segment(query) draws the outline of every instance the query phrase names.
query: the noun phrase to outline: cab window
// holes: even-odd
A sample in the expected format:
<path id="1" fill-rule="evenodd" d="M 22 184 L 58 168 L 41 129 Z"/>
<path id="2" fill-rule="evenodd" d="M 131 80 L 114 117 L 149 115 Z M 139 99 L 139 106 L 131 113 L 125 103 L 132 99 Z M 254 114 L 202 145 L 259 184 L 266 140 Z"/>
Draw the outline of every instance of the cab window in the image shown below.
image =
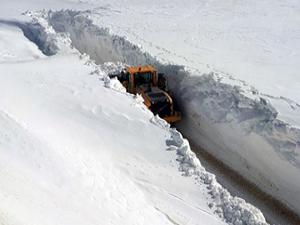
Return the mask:
<path id="1" fill-rule="evenodd" d="M 135 73 L 135 80 L 136 86 L 138 86 L 146 84 L 150 84 L 152 81 L 152 73 L 150 72 L 146 72 L 142 73 Z"/>

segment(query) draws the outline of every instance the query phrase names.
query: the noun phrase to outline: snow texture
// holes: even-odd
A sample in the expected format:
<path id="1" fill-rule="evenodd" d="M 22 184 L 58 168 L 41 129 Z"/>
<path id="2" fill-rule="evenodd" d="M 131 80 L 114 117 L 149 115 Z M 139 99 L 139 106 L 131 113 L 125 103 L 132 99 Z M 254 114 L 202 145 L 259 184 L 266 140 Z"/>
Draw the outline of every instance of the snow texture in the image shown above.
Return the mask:
<path id="1" fill-rule="evenodd" d="M 192 69 L 187 70 L 182 66 L 163 63 L 149 54 L 142 51 L 138 46 L 131 43 L 123 37 L 112 34 L 106 29 L 93 22 L 93 12 L 59 11 L 61 12 L 50 12 L 48 16 L 49 22 L 57 32 L 68 32 L 73 45 L 81 52 L 89 54 L 98 64 L 107 61 L 121 62 L 129 65 L 146 64 L 152 64 L 161 72 L 165 73 L 169 79 L 169 85 L 181 107 L 184 113 L 184 120 L 179 126 L 192 141 L 202 146 L 212 154 L 267 193 L 278 199 L 295 211 L 299 213 L 300 195 L 299 162 L 300 142 L 299 129 L 281 120 L 278 116 L 278 111 L 267 97 L 258 93 L 254 88 L 245 89 L 242 85 L 232 85 L 244 82 L 237 80 L 230 82 L 223 82 L 228 78 L 222 73 L 218 72 L 202 73 L 198 70 Z"/>
<path id="2" fill-rule="evenodd" d="M 169 73 L 174 70 L 177 70 L 182 67 L 170 65 L 162 65 L 149 55 L 140 51 L 138 48 L 122 38 L 114 35 L 110 37 L 110 35 L 107 30 L 98 27 L 92 24 L 92 23 L 86 15 L 79 12 L 67 11 L 63 11 L 59 12 L 50 12 L 50 16 L 49 21 L 58 32 L 69 32 L 74 45 L 83 52 L 87 52 L 90 54 L 91 42 L 85 42 L 86 38 L 100 48 L 97 52 L 104 53 L 99 59 L 98 55 L 92 55 L 92 57 L 99 63 L 106 61 L 101 57 L 106 56 L 106 60 L 113 61 L 113 60 L 125 62 L 129 64 L 139 64 L 150 62 L 155 65 L 159 65 L 160 69 Z M 230 194 L 219 185 L 213 175 L 206 173 L 202 167 L 199 161 L 191 150 L 187 140 L 182 138 L 181 134 L 176 131 L 171 130 L 173 140 L 176 148 L 178 147 L 177 154 L 182 156 L 178 157 L 178 159 L 181 163 L 180 168 L 186 175 L 196 175 L 203 179 L 206 183 L 210 185 L 211 192 L 214 198 L 217 199 L 217 206 L 219 214 L 223 216 L 229 222 L 235 224 L 264 224 L 265 222 L 264 218 L 261 212 L 241 199 L 231 197 Z M 154 121 L 164 128 L 168 128 L 170 126 L 156 116 Z M 100 46 L 110 46 L 110 50 L 102 49 Z M 236 211 L 240 211 L 235 215 L 231 215 L 237 212 Z M 236 215 L 240 216 L 241 217 L 237 219 Z M 114 73 L 117 69 L 113 69 Z M 81 46 L 84 44 L 88 46 Z"/>
<path id="3" fill-rule="evenodd" d="M 182 135 L 163 120 L 154 116 L 142 103 L 142 98 L 125 93 L 116 79 L 110 79 L 107 73 L 116 71 L 122 64 L 108 63 L 97 65 L 85 54 L 80 54 L 70 44 L 76 47 L 88 42 L 82 38 L 81 34 L 74 31 L 70 23 L 83 32 L 90 29 L 94 32 L 83 38 L 95 36 L 96 40 L 105 35 L 103 40 L 113 43 L 111 50 L 102 44 L 103 56 L 95 54 L 105 61 L 109 61 L 109 52 L 118 58 L 123 56 L 126 63 L 127 56 L 122 55 L 127 48 L 132 48 L 131 60 L 140 60 L 141 53 L 145 60 L 151 60 L 135 46 L 116 36 L 110 37 L 108 32 L 92 25 L 84 14 L 72 11 L 27 13 L 33 18 L 33 25 L 27 24 L 32 31 L 30 40 L 36 40 L 41 50 L 56 55 L 43 59 L 26 61 L 15 67 L 6 61 L 0 65 L 0 69 L 5 72 L 1 79 L 0 86 L 4 93 L 0 98 L 0 121 L 1 175 L 0 210 L 4 224 L 153 224 L 225 224 L 212 213 L 215 212 L 229 224 L 267 224 L 261 212 L 241 199 L 232 196 L 218 184 L 214 176 L 206 172 Z M 19 24 L 9 23 L 18 29 L 14 35 L 20 38 L 20 28 Z M 161 65 L 165 70 L 181 68 Z M 65 29 L 72 29 L 73 33 L 65 34 Z M 175 166 L 186 176 L 180 176 Z M 78 35 L 77 43 L 73 38 Z M 86 46 L 90 51 L 92 46 Z"/>

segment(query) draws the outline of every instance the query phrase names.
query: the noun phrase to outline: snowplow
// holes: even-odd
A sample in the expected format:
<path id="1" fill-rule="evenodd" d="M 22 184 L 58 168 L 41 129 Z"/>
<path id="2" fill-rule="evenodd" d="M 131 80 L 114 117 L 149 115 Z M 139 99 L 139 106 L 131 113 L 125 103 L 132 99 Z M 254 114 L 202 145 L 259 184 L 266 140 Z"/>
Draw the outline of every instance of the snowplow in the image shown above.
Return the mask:
<path id="1" fill-rule="evenodd" d="M 143 97 L 145 105 L 156 115 L 158 115 L 169 123 L 173 123 L 177 122 L 181 120 L 181 113 L 175 109 L 176 107 L 167 86 L 167 80 L 164 74 L 160 73 L 157 73 L 156 69 L 150 65 L 146 65 L 144 66 L 134 66 L 125 68 L 120 74 L 114 75 L 110 75 L 110 77 L 117 77 L 129 93 L 135 94 L 139 94 Z"/>

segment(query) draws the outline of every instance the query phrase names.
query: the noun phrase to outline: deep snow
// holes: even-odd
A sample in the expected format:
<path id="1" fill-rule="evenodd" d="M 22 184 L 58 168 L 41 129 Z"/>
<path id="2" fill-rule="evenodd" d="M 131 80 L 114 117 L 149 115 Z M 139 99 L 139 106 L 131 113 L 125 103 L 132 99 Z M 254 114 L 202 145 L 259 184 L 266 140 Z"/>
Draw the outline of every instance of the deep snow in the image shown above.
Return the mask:
<path id="1" fill-rule="evenodd" d="M 23 32 L 19 29 L 16 27 L 7 25 L 0 22 L 0 29 L 1 27 L 0 34 L 0 62 L 4 62 L 23 61 L 35 59 L 40 58 L 42 58 L 44 55 L 40 52 L 35 44 L 31 42 L 28 42 L 28 40 L 23 38 Z M 12 38 L 14 40 L 15 44 L 11 46 L 11 42 Z"/>
<path id="2" fill-rule="evenodd" d="M 297 76 L 299 68 L 299 1 L 289 0 L 284 2 L 267 0 L 247 2 L 241 1 L 192 1 L 187 2 L 177 1 L 98 1 L 91 0 L 39 1 L 34 0 L 21 2 L 13 0 L 8 3 L 1 0 L 1 34 L 9 34 L 13 36 L 0 35 L 2 63 L 15 65 L 15 61 L 25 61 L 44 58 L 34 45 L 19 35 L 22 27 L 28 19 L 20 14 L 27 10 L 48 9 L 92 9 L 89 13 L 85 13 L 74 20 L 72 15 L 64 22 L 68 25 L 62 29 L 60 19 L 49 20 L 56 29 L 50 29 L 46 36 L 38 35 L 39 40 L 33 40 L 43 52 L 49 55 L 57 54 L 57 50 L 67 53 L 69 49 L 63 47 L 70 42 L 64 33 L 57 34 L 56 31 L 69 32 L 73 45 L 82 52 L 86 52 L 99 63 L 106 61 L 119 61 L 131 64 L 144 63 L 152 63 L 159 69 L 170 75 L 170 86 L 180 102 L 185 115 L 184 120 L 179 126 L 185 135 L 265 191 L 282 201 L 299 213 L 299 129 L 299 80 Z M 104 86 L 123 91 L 118 82 L 104 78 Z M 94 74 L 104 74 L 103 69 L 109 72 L 114 63 L 95 69 Z M 43 28 L 45 21 L 34 21 L 34 27 L 45 35 Z M 163 65 L 159 62 L 183 64 L 186 67 Z M 15 40 L 28 46 L 20 52 Z M 8 26 L 7 22 L 14 24 L 16 19 L 23 21 L 18 25 Z M 65 20 L 67 14 L 62 13 L 61 17 Z M 138 46 L 131 44 L 124 39 L 120 35 Z M 160 62 L 150 56 L 146 51 L 157 58 Z M 76 21 L 76 26 L 67 23 Z M 48 66 L 57 67 L 56 63 Z M 108 27 L 110 31 L 100 28 Z M 82 19 L 86 16 L 91 20 Z"/>
<path id="3" fill-rule="evenodd" d="M 200 70 L 200 75 L 204 73 L 216 72 L 222 75 L 222 81 L 234 85 L 239 85 L 243 90 L 254 89 L 268 99 L 276 106 L 280 118 L 294 126 L 300 127 L 300 83 L 298 74 L 300 62 L 300 32 L 299 28 L 300 18 L 300 6 L 299 1 L 295 0 L 282 1 L 278 0 L 245 1 L 241 0 L 219 1 L 191 0 L 187 2 L 179 1 L 157 0 L 151 1 L 147 0 L 137 1 L 128 0 L 122 1 L 115 0 L 105 2 L 99 7 L 98 1 L 88 0 L 95 5 L 94 16 L 98 15 L 99 24 L 109 28 L 113 33 L 118 34 L 139 45 L 146 51 L 156 56 L 161 60 Z"/>
<path id="4" fill-rule="evenodd" d="M 108 63 L 97 66 L 86 55 L 82 55 L 75 49 L 71 47 L 71 41 L 66 34 L 58 33 L 48 25 L 46 14 L 42 13 L 27 13 L 33 17 L 32 23 L 18 22 L 8 20 L 2 21 L 0 28 L 3 40 L 6 40 L 4 51 L 12 51 L 14 57 L 7 58 L 7 54 L 1 55 L 0 70 L 0 87 L 1 91 L 0 102 L 0 212 L 2 224 L 118 224 L 225 224 L 221 220 L 236 224 L 266 224 L 264 217 L 260 211 L 239 198 L 231 196 L 229 192 L 220 186 L 213 175 L 206 172 L 190 148 L 187 140 L 177 131 L 147 110 L 140 97 L 125 93 L 119 82 L 108 78 L 107 73 L 119 68 L 116 64 Z M 15 41 L 23 42 L 22 48 L 13 48 Z M 31 32 L 30 38 L 25 36 L 24 27 Z M 38 47 L 33 45 L 30 40 L 36 41 Z M 86 18 L 79 15 L 78 20 Z"/>
<path id="5" fill-rule="evenodd" d="M 299 180 L 299 143 L 300 137 L 299 130 L 280 120 L 277 110 L 266 97 L 247 85 L 241 86 L 234 86 L 223 81 L 230 78 L 219 72 L 212 72 L 204 74 L 198 70 L 192 69 L 186 70 L 181 66 L 162 64 L 157 60 L 123 38 L 110 34 L 108 30 L 101 28 L 103 21 L 98 21 L 98 15 L 93 12 L 87 12 L 81 13 L 68 11 L 50 13 L 48 20 L 57 32 L 68 32 L 74 46 L 82 52 L 87 52 L 98 64 L 108 60 L 119 61 L 134 65 L 149 63 L 154 65 L 161 71 L 169 75 L 170 86 L 184 111 L 184 121 L 178 126 L 193 142 L 202 146 L 212 154 L 267 193 L 275 197 L 298 213 L 300 184 Z M 241 81 L 232 79 L 230 83 L 240 84 Z"/>

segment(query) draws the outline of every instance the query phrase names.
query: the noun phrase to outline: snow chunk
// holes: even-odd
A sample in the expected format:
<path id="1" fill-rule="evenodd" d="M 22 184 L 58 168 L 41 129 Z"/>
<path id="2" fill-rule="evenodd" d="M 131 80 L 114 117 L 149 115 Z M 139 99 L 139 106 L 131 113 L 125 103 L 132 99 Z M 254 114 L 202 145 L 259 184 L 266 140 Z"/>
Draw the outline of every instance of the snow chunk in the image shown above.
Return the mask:
<path id="1" fill-rule="evenodd" d="M 117 91 L 122 93 L 126 93 L 126 89 L 119 81 L 116 77 L 113 78 L 109 78 L 109 76 L 105 76 L 104 81 L 104 83 L 105 87 L 110 88 Z"/>
<path id="2" fill-rule="evenodd" d="M 35 12 L 31 11 L 28 11 L 24 14 L 32 18 L 32 22 L 25 24 L 20 24 L 20 26 L 23 31 L 25 36 L 30 40 L 35 43 L 44 54 L 48 56 L 54 55 L 60 52 L 78 52 L 71 47 L 71 41 L 68 34 L 64 33 L 59 34 L 55 31 L 51 25 L 49 25 L 48 18 L 48 11 L 43 10 Z"/>

